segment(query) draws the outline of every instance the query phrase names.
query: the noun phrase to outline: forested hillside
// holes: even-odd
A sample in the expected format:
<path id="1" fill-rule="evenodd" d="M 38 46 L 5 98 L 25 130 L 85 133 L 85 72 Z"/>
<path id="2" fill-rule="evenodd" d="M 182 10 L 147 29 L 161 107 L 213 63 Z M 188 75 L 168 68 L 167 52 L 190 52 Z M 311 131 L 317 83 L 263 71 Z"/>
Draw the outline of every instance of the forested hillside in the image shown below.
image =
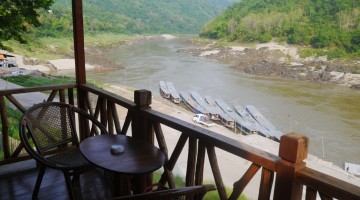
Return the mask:
<path id="1" fill-rule="evenodd" d="M 266 42 L 271 40 L 276 37 L 279 41 L 285 41 L 290 44 L 307 45 L 317 48 L 321 48 L 326 47 L 331 50 L 336 51 L 337 56 L 348 54 L 353 54 L 360 55 L 360 0 L 254 0 L 241 0 L 240 2 L 233 5 L 220 16 L 206 25 L 202 30 L 200 36 L 202 37 L 218 39 L 225 39 L 230 41 L 255 42 Z"/>
<path id="2" fill-rule="evenodd" d="M 203 25 L 208 21 L 214 18 L 222 12 L 229 5 L 237 0 L 144 0 L 83 0 L 84 14 L 84 21 L 86 33 L 108 32 L 119 33 L 198 33 Z M 43 27 L 33 30 L 38 36 L 57 36 L 71 33 L 72 28 L 71 21 L 71 1 L 67 0 L 55 0 L 53 5 L 48 13 L 43 13 L 40 19 Z"/>

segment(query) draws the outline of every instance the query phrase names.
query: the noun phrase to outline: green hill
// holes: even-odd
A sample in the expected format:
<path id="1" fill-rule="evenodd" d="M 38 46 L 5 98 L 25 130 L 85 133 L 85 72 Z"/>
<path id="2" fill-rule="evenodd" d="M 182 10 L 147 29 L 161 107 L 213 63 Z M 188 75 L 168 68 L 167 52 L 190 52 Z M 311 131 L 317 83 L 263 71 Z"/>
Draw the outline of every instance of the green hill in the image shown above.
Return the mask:
<path id="1" fill-rule="evenodd" d="M 305 45 L 310 45 L 316 48 L 321 48 L 325 47 L 329 49 L 335 50 L 337 55 L 350 54 L 360 55 L 360 1 L 356 0 L 329 0 L 325 1 L 321 0 L 242 0 L 238 3 L 234 4 L 221 15 L 204 26 L 200 34 L 201 37 L 217 39 L 224 39 L 230 41 L 255 42 L 266 42 L 275 38 L 281 41 L 285 41 L 290 44 Z"/>
<path id="2" fill-rule="evenodd" d="M 108 32 L 121 33 L 198 33 L 203 25 L 209 20 L 214 18 L 222 12 L 228 6 L 237 0 L 183 0 L 179 1 L 173 0 L 88 0 L 83 1 L 84 17 L 84 24 L 86 33 Z M 72 29 L 71 20 L 71 1 L 65 0 L 55 0 L 51 12 L 45 13 L 40 17 L 43 27 L 33 30 L 39 36 L 56 36 L 70 33 Z"/>

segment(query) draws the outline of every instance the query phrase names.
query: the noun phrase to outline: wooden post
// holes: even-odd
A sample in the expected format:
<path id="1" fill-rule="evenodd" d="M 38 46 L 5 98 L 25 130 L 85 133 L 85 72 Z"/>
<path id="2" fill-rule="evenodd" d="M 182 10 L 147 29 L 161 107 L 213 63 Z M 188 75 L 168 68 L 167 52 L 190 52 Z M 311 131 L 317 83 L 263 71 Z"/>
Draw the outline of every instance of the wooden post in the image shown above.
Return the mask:
<path id="1" fill-rule="evenodd" d="M 9 128 L 9 124 L 7 112 L 7 107 L 5 101 L 5 99 L 3 95 L 1 95 L 0 98 L 0 114 L 2 126 L 2 140 L 3 144 L 4 158 L 6 159 L 10 158 L 10 154 L 9 137 L 9 132 L 8 134 Z"/>
<path id="2" fill-rule="evenodd" d="M 73 27 L 74 47 L 75 65 L 76 79 L 76 83 L 78 84 L 82 84 L 86 83 L 85 59 L 84 40 L 84 36 L 83 15 L 83 11 L 82 0 L 72 0 L 72 5 L 73 23 Z"/>
<path id="3" fill-rule="evenodd" d="M 150 120 L 143 118 L 141 114 L 141 110 L 145 110 L 150 108 L 151 100 L 152 95 L 150 91 L 146 90 L 136 90 L 134 93 L 134 101 L 136 105 L 136 109 L 132 117 L 132 137 L 136 139 L 143 140 L 149 143 L 154 144 L 154 137 L 152 124 Z M 134 176 L 135 191 L 134 192 L 135 194 L 142 193 L 145 187 L 152 184 L 152 175 L 151 173 L 147 175 L 140 175 Z"/>
<path id="4" fill-rule="evenodd" d="M 136 90 L 134 93 L 134 99 L 136 106 L 136 111 L 135 111 L 133 116 L 132 117 L 132 137 L 136 138 L 137 139 L 144 140 L 148 142 L 153 144 L 153 132 L 151 126 L 149 129 L 149 125 L 151 125 L 151 124 L 148 120 L 143 118 L 140 114 L 140 111 L 143 110 L 151 108 L 150 106 L 151 102 L 151 92 L 147 90 Z"/>
<path id="5" fill-rule="evenodd" d="M 86 82 L 85 60 L 84 39 L 83 13 L 83 7 L 82 0 L 72 0 L 72 8 L 73 26 L 74 48 L 75 63 L 76 83 L 79 84 L 85 84 Z M 87 110 L 87 107 L 85 103 L 87 93 L 78 88 L 77 95 L 77 104 L 80 109 Z M 85 120 L 81 119 L 79 121 L 79 127 L 80 141 L 87 137 L 88 124 Z"/>
<path id="6" fill-rule="evenodd" d="M 302 194 L 303 186 L 296 181 L 295 178 L 296 171 L 297 171 L 305 167 L 304 159 L 306 159 L 308 154 L 308 149 L 309 139 L 305 136 L 300 135 L 295 133 L 289 133 L 282 136 L 280 140 L 279 156 L 282 158 L 277 165 L 276 179 L 275 184 L 274 199 L 277 200 L 282 199 L 286 200 L 288 199 L 297 200 L 301 200 Z"/>

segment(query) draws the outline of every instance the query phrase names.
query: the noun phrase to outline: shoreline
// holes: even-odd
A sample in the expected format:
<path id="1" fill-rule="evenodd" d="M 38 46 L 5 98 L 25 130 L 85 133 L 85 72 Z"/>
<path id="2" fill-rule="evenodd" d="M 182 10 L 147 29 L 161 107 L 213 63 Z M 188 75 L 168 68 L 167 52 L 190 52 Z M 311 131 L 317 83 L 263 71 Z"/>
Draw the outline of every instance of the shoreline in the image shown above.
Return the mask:
<path id="1" fill-rule="evenodd" d="M 235 69 L 250 74 L 272 76 L 303 81 L 311 81 L 316 82 L 329 83 L 360 90 L 360 60 L 342 59 L 335 59 L 331 61 L 328 61 L 326 56 L 301 58 L 299 52 L 300 47 L 292 46 L 286 44 L 284 45 L 275 42 L 271 42 L 253 45 L 231 45 L 218 47 L 218 43 L 214 42 L 206 44 L 200 44 L 189 41 L 198 47 L 187 49 L 179 49 L 178 52 L 190 53 L 194 56 L 219 60 L 221 62 L 229 64 Z"/>

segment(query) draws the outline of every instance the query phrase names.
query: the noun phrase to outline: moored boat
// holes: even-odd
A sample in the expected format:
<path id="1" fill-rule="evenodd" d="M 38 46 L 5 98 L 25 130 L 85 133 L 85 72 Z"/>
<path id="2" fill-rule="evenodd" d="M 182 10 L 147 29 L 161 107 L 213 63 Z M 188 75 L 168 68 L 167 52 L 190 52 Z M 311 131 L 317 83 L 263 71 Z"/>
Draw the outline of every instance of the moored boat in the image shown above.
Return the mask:
<path id="1" fill-rule="evenodd" d="M 190 93 L 191 97 L 201 106 L 210 113 L 212 121 L 213 120 L 220 120 L 218 110 L 208 104 L 205 100 L 205 99 L 202 98 L 198 92 L 194 91 Z"/>
<path id="2" fill-rule="evenodd" d="M 276 131 L 276 130 L 275 126 L 270 123 L 258 110 L 255 106 L 251 105 L 246 105 L 246 111 L 260 124 L 265 128 L 270 131 Z"/>
<path id="3" fill-rule="evenodd" d="M 174 103 L 179 104 L 180 102 L 180 98 L 179 94 L 175 88 L 172 82 L 166 82 L 166 85 L 168 90 L 170 94 L 170 98 Z"/>
<path id="4" fill-rule="evenodd" d="M 159 87 L 160 95 L 164 98 L 165 98 L 169 99 L 170 97 L 170 93 L 167 88 L 167 87 L 164 81 L 159 81 Z"/>
<path id="5" fill-rule="evenodd" d="M 179 92 L 181 100 L 185 105 L 195 113 L 198 114 L 202 114 L 209 115 L 209 113 L 197 103 L 192 99 L 188 93 L 184 91 L 181 91 Z"/>
<path id="6" fill-rule="evenodd" d="M 219 112 L 219 118 L 223 125 L 231 129 L 235 127 L 235 121 L 228 115 L 219 107 L 217 106 L 215 102 L 210 96 L 206 96 L 205 99 L 205 100 L 209 105 L 210 106 L 214 108 L 212 109 L 215 109 L 218 114 Z"/>
<path id="7" fill-rule="evenodd" d="M 250 134 L 257 133 L 258 131 L 257 129 L 234 112 L 223 100 L 218 98 L 218 99 L 215 100 L 216 104 L 227 114 L 234 120 L 237 127 L 242 133 L 246 134 Z"/>
<path id="8" fill-rule="evenodd" d="M 283 134 L 281 131 L 276 130 L 276 127 L 272 124 L 259 112 L 257 108 L 252 105 L 246 105 L 246 111 L 263 127 L 268 131 L 265 132 L 264 130 L 263 133 L 265 133 L 269 136 L 265 136 L 267 137 L 277 141 L 280 141 L 280 139 Z"/>

